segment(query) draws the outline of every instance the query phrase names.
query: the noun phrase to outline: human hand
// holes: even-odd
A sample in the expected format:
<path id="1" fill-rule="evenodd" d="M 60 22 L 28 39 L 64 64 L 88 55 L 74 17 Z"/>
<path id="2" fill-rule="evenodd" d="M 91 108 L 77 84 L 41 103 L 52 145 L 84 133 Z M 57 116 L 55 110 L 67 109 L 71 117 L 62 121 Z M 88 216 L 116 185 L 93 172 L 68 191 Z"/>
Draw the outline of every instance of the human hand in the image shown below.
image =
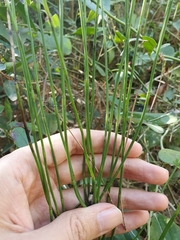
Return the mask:
<path id="1" fill-rule="evenodd" d="M 64 199 L 66 212 L 63 213 L 52 222 L 49 221 L 49 213 L 48 208 L 35 162 L 29 147 L 23 147 L 4 157 L 0 161 L 0 235 L 2 240 L 19 240 L 23 239 L 44 240 L 76 240 L 90 240 L 109 232 L 116 227 L 116 234 L 120 234 L 137 228 L 147 222 L 149 217 L 148 211 L 162 211 L 168 206 L 168 199 L 163 194 L 146 192 L 141 190 L 129 189 L 123 189 L 122 196 L 122 202 L 124 209 L 129 210 L 123 214 L 127 230 L 124 229 L 122 215 L 121 211 L 112 204 L 108 203 L 100 203 L 84 208 L 72 209 L 79 203 L 72 189 L 63 190 Z M 128 179 L 147 183 L 160 185 L 166 182 L 168 178 L 168 171 L 160 167 L 148 163 L 138 158 L 142 150 L 141 145 L 135 142 L 125 162 L 124 169 L 124 177 Z M 77 181 L 82 179 L 82 170 L 83 152 L 78 142 L 82 143 L 79 129 L 72 129 L 73 137 L 68 131 L 68 140 L 71 160 L 75 175 Z M 57 161 L 60 178 L 63 185 L 71 183 L 68 165 L 66 160 L 66 156 L 59 133 L 51 137 Z M 91 130 L 93 148 L 95 156 L 97 169 L 100 165 L 101 155 L 103 151 L 104 137 L 104 131 Z M 55 197 L 59 196 L 53 164 L 52 156 L 49 144 L 47 138 L 44 141 L 48 165 Z M 104 173 L 104 177 L 108 177 L 111 161 L 111 157 L 114 141 L 114 135 L 112 132 Z M 112 187 L 110 194 L 114 204 L 117 205 L 118 189 Z M 120 145 L 121 138 L 119 135 L 116 146 L 117 150 Z M 130 144 L 131 140 L 127 140 L 127 149 Z M 61 213 L 61 205 L 58 201 L 59 208 Z"/>

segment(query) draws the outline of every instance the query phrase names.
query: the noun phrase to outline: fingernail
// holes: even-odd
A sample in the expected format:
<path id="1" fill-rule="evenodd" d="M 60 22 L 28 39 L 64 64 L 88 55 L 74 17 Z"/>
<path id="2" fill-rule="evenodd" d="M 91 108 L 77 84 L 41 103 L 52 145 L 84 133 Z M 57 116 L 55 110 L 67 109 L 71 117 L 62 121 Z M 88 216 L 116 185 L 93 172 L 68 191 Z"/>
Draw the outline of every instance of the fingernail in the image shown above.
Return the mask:
<path id="1" fill-rule="evenodd" d="M 120 210 L 116 207 L 114 205 L 114 207 L 101 211 L 103 212 L 98 213 L 98 220 L 102 233 L 105 233 L 111 230 L 117 226 L 122 223 L 122 214 Z"/>

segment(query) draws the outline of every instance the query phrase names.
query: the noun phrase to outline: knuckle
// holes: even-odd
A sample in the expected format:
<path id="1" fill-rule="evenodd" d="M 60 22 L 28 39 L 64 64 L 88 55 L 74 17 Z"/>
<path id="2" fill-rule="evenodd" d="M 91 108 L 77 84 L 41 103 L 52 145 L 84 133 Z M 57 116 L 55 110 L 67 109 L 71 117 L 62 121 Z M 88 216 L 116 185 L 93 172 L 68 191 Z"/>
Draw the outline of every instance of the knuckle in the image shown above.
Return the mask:
<path id="1" fill-rule="evenodd" d="M 87 234 L 85 228 L 84 223 L 82 218 L 77 215 L 79 214 L 73 214 L 70 219 L 70 225 L 71 233 L 72 235 L 70 239 L 75 240 L 86 240 L 87 238 Z"/>

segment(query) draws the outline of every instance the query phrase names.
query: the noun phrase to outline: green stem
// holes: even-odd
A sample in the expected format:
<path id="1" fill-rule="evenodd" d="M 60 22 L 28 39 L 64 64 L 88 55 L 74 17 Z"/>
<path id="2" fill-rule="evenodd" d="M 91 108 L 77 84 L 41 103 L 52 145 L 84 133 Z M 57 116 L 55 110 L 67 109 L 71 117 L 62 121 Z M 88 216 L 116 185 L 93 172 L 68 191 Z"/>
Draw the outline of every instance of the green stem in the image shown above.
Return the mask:
<path id="1" fill-rule="evenodd" d="M 180 204 L 179 204 L 176 210 L 173 214 L 173 215 L 166 225 L 166 226 L 159 238 L 159 240 L 164 240 L 166 236 L 166 235 L 174 222 L 174 221 L 180 212 Z"/>
<path id="2" fill-rule="evenodd" d="M 168 180 L 164 185 L 161 192 L 164 193 L 164 192 L 167 187 L 167 186 L 170 182 L 175 173 L 178 168 L 176 165 L 173 169 L 173 170 L 168 179 Z"/>

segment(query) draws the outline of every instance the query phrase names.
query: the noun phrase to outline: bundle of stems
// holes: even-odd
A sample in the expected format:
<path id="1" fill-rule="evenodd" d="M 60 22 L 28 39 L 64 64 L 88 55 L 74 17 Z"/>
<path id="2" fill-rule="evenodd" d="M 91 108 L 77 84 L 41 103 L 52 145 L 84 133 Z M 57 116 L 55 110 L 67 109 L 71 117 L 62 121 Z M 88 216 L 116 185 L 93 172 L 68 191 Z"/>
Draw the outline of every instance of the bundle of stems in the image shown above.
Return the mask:
<path id="1" fill-rule="evenodd" d="M 69 150 L 67 134 L 72 132 L 67 125 L 67 101 L 70 101 L 76 121 L 81 133 L 82 141 L 81 147 L 84 154 L 84 171 L 88 170 L 89 175 L 83 180 L 82 185 L 86 196 L 94 195 L 91 204 L 100 202 L 104 195 L 108 193 L 110 201 L 110 190 L 116 177 L 120 172 L 119 187 L 118 207 L 122 209 L 121 200 L 121 196 L 124 164 L 130 150 L 140 131 L 149 100 L 158 59 L 168 20 L 171 12 L 172 0 L 168 0 L 166 10 L 165 16 L 155 53 L 155 58 L 153 62 L 150 79 L 143 111 L 138 125 L 134 131 L 131 145 L 125 153 L 126 140 L 130 132 L 132 121 L 132 116 L 134 109 L 136 102 L 134 102 L 132 109 L 129 109 L 131 98 L 132 86 L 135 73 L 135 65 L 137 53 L 139 46 L 142 42 L 142 34 L 143 19 L 146 18 L 145 12 L 147 1 L 143 1 L 137 30 L 132 27 L 132 18 L 135 8 L 136 0 L 125 0 L 125 21 L 123 22 L 114 16 L 104 8 L 103 0 L 92 1 L 96 4 L 96 16 L 94 26 L 94 33 L 91 64 L 91 73 L 89 65 L 87 30 L 86 18 L 87 14 L 86 0 L 82 1 L 78 0 L 80 18 L 81 24 L 84 68 L 83 77 L 84 90 L 86 138 L 83 129 L 83 125 L 74 99 L 73 92 L 66 64 L 63 53 L 64 29 L 64 0 L 58 0 L 58 13 L 60 25 L 58 35 L 53 23 L 51 11 L 47 0 L 33 1 L 37 14 L 38 22 L 37 27 L 41 37 L 44 61 L 47 77 L 47 81 L 50 87 L 54 107 L 53 111 L 56 117 L 59 132 L 66 154 L 73 188 L 80 205 L 86 207 L 88 201 L 80 195 L 78 188 L 78 184 L 75 179 Z M 36 47 L 34 39 L 35 29 L 32 27 L 29 10 L 30 1 L 23 1 L 28 31 L 28 35 L 31 47 L 35 85 L 32 83 L 32 79 L 25 48 L 22 42 L 19 32 L 16 4 L 16 0 L 5 0 L 9 22 L 9 30 L 14 32 L 11 42 L 12 53 L 14 64 L 14 79 L 17 91 L 19 104 L 23 115 L 25 128 L 26 129 L 26 120 L 24 116 L 23 104 L 20 94 L 18 81 L 16 78 L 16 60 L 13 40 L 15 37 L 22 64 L 23 72 L 32 127 L 32 133 L 34 140 L 34 145 L 29 138 L 29 143 L 38 169 L 45 195 L 49 208 L 50 219 L 51 221 L 60 214 L 56 199 L 52 188 L 48 170 L 46 152 L 44 148 L 43 138 L 43 134 L 40 121 L 40 115 L 51 150 L 55 168 L 60 199 L 62 207 L 62 211 L 66 211 L 63 198 L 63 187 L 61 183 L 56 160 L 45 114 L 45 108 L 41 92 L 39 78 L 39 68 L 36 57 Z M 101 24 L 103 30 L 102 45 L 104 56 L 105 82 L 105 97 L 106 104 L 104 124 L 105 135 L 104 138 L 104 145 L 100 168 L 97 170 L 92 146 L 91 131 L 94 113 L 96 71 L 97 51 L 96 53 L 98 28 Z M 110 89 L 109 82 L 108 52 L 107 45 L 107 37 L 109 33 L 109 19 L 113 20 L 117 24 L 124 25 L 125 33 L 124 44 L 116 74 L 117 79 L 121 79 L 121 88 L 119 91 L 119 81 L 115 81 L 114 89 L 111 104 L 108 97 Z M 44 11 L 49 22 L 54 40 L 56 44 L 56 50 L 59 61 L 60 75 L 59 80 L 59 84 L 61 91 L 61 112 L 57 103 L 56 94 L 49 59 L 49 54 L 45 39 L 44 24 L 42 20 L 42 15 Z M 115 138 L 109 177 L 106 179 L 103 178 L 103 171 L 109 147 L 111 132 L 114 127 L 115 131 Z M 129 65 L 130 45 L 131 38 L 135 35 L 134 51 L 131 66 Z M 122 127 L 121 131 L 122 139 L 118 152 L 116 152 L 116 143 L 120 124 Z M 40 154 L 37 141 L 40 140 L 43 156 L 43 164 L 40 159 Z M 115 168 L 121 153 L 121 163 L 115 171 Z M 101 18 L 100 24 L 98 18 L 99 14 Z M 119 93 L 118 105 L 116 100 Z M 113 113 L 116 105 L 116 114 Z M 38 137 L 37 135 L 36 128 L 38 128 Z M 105 239 L 103 235 L 100 239 Z M 130 110 L 132 113 L 129 117 Z M 89 90 L 91 87 L 91 95 Z"/>

